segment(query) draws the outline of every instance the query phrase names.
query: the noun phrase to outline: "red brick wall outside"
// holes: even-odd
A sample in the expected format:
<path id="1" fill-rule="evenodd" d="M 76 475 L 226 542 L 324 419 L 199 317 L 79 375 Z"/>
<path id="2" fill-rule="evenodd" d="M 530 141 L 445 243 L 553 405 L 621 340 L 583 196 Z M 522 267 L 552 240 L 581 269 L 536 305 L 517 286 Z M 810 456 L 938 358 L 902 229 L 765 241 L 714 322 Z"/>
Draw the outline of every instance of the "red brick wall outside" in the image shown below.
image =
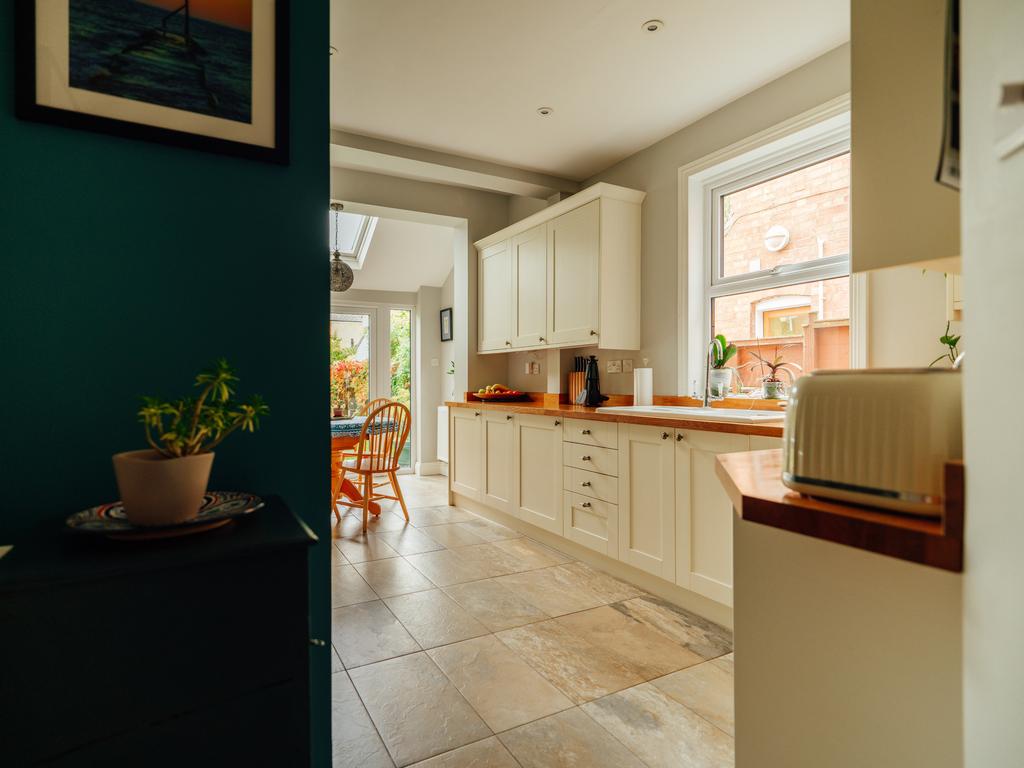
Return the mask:
<path id="1" fill-rule="evenodd" d="M 850 157 L 848 153 L 730 194 L 725 199 L 726 222 L 723 241 L 724 275 L 735 276 L 784 264 L 802 263 L 849 252 L 849 193 Z M 819 321 L 849 320 L 849 278 L 838 278 L 763 291 L 758 291 L 714 299 L 712 321 L 715 333 L 724 333 L 729 340 L 743 342 L 743 347 L 758 334 L 756 308 L 758 304 L 769 299 L 787 297 L 808 297 L 812 319 Z M 837 328 L 815 329 L 814 360 L 803 361 L 803 337 L 776 340 L 762 339 L 761 344 L 770 351 L 778 344 L 796 342 L 797 346 L 787 351 L 785 356 L 807 369 L 848 366 L 849 330 L 847 325 Z M 790 232 L 790 243 L 778 252 L 771 252 L 764 245 L 765 234 L 772 225 L 784 225 Z"/>

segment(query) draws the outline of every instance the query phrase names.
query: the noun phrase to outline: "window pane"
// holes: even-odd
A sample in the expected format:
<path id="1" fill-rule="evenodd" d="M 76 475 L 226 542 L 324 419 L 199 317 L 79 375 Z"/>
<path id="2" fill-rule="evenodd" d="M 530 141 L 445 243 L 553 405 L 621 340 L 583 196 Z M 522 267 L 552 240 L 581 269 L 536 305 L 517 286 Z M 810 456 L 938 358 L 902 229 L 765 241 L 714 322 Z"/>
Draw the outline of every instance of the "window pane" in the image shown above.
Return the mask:
<path id="1" fill-rule="evenodd" d="M 847 153 L 722 196 L 721 249 L 721 275 L 729 277 L 770 269 L 779 265 L 809 262 L 821 258 L 848 254 L 849 250 L 849 202 L 850 156 Z"/>
<path id="2" fill-rule="evenodd" d="M 790 372 L 794 378 L 804 371 L 823 369 L 845 369 L 849 367 L 849 300 L 850 278 L 843 277 L 765 290 L 736 294 L 712 300 L 712 334 L 725 334 L 729 342 L 736 344 L 738 352 L 727 365 L 738 369 L 741 385 L 754 388 L 768 371 L 754 358 L 755 353 L 769 360 L 780 354 L 785 361 L 796 364 Z M 784 373 L 780 377 L 789 385 L 791 377 Z"/>
<path id="3" fill-rule="evenodd" d="M 411 310 L 390 309 L 390 398 L 411 408 Z M 411 457 L 412 435 L 411 431 L 400 457 L 399 465 L 404 468 L 411 467 Z"/>
<path id="4" fill-rule="evenodd" d="M 368 313 L 332 315 L 330 326 L 330 394 L 332 413 L 337 410 L 342 416 L 354 415 L 365 405 L 369 398 L 370 317 Z"/>
<path id="5" fill-rule="evenodd" d="M 329 250 L 333 250 L 335 246 L 335 225 L 337 221 L 337 246 L 343 255 L 352 255 L 356 252 L 360 235 L 365 222 L 368 217 L 364 215 L 350 213 L 342 211 L 331 211 L 329 222 Z"/>

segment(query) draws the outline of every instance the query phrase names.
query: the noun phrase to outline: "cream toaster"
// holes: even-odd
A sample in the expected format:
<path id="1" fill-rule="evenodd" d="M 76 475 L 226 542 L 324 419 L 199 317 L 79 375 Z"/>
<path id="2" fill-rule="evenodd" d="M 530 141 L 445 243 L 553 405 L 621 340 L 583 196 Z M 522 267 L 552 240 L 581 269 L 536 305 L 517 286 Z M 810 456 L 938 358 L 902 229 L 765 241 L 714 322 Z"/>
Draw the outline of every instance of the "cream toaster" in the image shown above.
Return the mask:
<path id="1" fill-rule="evenodd" d="M 784 430 L 783 482 L 790 488 L 809 495 L 885 508 L 900 512 L 923 515 L 938 515 L 942 513 L 944 463 L 962 457 L 961 376 L 957 369 L 882 369 L 817 372 L 800 378 L 791 389 Z"/>

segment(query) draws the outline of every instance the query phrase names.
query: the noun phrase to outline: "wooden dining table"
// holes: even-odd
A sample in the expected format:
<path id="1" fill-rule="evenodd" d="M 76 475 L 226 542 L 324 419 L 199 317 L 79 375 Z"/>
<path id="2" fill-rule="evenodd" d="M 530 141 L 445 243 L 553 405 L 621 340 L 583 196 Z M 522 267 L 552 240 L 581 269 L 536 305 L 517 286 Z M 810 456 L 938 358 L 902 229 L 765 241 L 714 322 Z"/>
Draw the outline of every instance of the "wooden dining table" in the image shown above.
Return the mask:
<path id="1" fill-rule="evenodd" d="M 358 446 L 363 425 L 366 419 L 362 416 L 347 418 L 331 419 L 331 451 L 340 450 L 351 451 Z M 362 505 L 363 495 L 353 482 L 346 477 L 342 482 L 341 493 L 350 501 L 358 505 Z M 380 504 L 371 500 L 368 506 L 371 514 L 379 516 L 381 512 Z M 337 481 L 332 472 L 332 483 Z M 332 486 L 332 499 L 336 489 Z"/>

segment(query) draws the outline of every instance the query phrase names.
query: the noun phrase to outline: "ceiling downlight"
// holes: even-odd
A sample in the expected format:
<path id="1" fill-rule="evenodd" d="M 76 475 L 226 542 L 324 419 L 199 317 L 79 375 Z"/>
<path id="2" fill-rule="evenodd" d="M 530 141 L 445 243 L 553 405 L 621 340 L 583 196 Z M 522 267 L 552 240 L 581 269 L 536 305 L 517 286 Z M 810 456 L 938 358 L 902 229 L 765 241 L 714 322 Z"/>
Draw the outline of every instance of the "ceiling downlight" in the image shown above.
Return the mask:
<path id="1" fill-rule="evenodd" d="M 658 19 L 651 19 L 643 23 L 641 27 L 644 32 L 651 33 L 655 33 L 661 30 L 665 25 L 663 21 Z"/>
<path id="2" fill-rule="evenodd" d="M 536 109 L 538 115 L 545 117 L 550 116 L 555 110 L 551 107 L 546 106 L 542 106 Z"/>

